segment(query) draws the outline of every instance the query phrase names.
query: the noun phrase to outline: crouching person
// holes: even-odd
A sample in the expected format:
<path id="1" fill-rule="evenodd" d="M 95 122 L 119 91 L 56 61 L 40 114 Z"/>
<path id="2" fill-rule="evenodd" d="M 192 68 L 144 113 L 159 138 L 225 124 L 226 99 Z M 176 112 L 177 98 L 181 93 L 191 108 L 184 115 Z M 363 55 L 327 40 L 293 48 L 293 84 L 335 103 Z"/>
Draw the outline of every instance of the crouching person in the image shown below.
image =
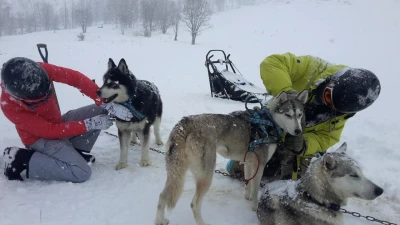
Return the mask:
<path id="1" fill-rule="evenodd" d="M 98 137 L 101 130 L 105 130 L 114 124 L 110 114 L 123 120 L 130 120 L 133 116 L 128 109 L 121 105 L 103 103 L 95 94 L 99 87 L 82 73 L 69 69 L 45 63 L 38 63 L 26 58 L 18 57 L 11 59 L 4 64 L 1 71 L 1 108 L 6 118 L 14 124 L 18 134 L 25 148 L 13 147 L 8 147 L 4 150 L 3 157 L 5 164 L 4 174 L 7 179 L 24 181 L 21 175 L 24 170 L 28 179 L 62 181 L 78 183 L 88 180 L 92 174 L 88 162 L 94 162 L 94 158 L 90 153 Z M 76 88 L 94 100 L 95 104 L 69 111 L 62 116 L 50 81 L 67 84 Z"/>
<path id="2" fill-rule="evenodd" d="M 332 64 L 320 58 L 307 55 L 300 56 L 288 53 L 267 56 L 260 64 L 260 75 L 268 93 L 274 96 L 278 95 L 282 90 L 294 94 L 306 88 L 311 93 L 305 107 L 305 121 L 303 121 L 303 134 L 299 136 L 286 135 L 282 146 L 278 149 L 265 168 L 262 175 L 269 180 L 284 180 L 288 179 L 297 180 L 307 169 L 312 158 L 325 154 L 328 149 L 340 141 L 346 122 L 359 112 L 371 106 L 379 96 L 381 89 L 380 81 L 374 73 L 368 70 L 359 68 L 352 68 L 345 65 Z M 230 160 L 227 165 L 227 169 L 231 175 L 241 176 L 244 168 L 238 162 Z M 294 115 L 287 115 L 289 120 Z"/>

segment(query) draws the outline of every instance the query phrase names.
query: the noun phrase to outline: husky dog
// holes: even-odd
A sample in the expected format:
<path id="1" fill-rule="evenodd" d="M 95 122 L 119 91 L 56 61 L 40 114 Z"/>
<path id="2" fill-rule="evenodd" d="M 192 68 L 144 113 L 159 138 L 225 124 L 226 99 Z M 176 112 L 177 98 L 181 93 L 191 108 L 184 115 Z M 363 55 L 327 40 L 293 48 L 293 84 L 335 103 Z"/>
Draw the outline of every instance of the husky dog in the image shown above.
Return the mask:
<path id="1" fill-rule="evenodd" d="M 379 196 L 383 193 L 383 189 L 378 186 L 365 177 L 362 172 L 356 161 L 346 155 L 347 145 L 345 141 L 336 151 L 328 153 L 312 162 L 302 178 L 298 181 L 279 181 L 271 183 L 266 186 L 267 190 L 261 197 L 258 207 L 257 214 L 261 225 L 278 225 L 282 224 L 289 225 L 340 225 L 344 224 L 342 212 L 340 212 L 340 207 L 347 204 L 347 198 L 358 198 L 368 200 L 372 200 Z M 269 186 L 275 186 L 275 188 L 267 187 Z"/>
<path id="2" fill-rule="evenodd" d="M 157 145 L 163 145 L 160 134 L 160 126 L 163 108 L 161 98 L 157 87 L 148 81 L 136 79 L 129 69 L 124 59 L 121 59 L 117 67 L 110 57 L 108 64 L 108 69 L 103 78 L 104 85 L 97 91 L 98 96 L 104 99 L 105 103 L 115 102 L 128 106 L 134 116 L 130 122 L 117 119 L 116 125 L 117 125 L 120 144 L 120 158 L 119 163 L 116 167 L 116 171 L 127 167 L 128 151 L 131 141 L 137 142 L 137 137 L 134 133 L 138 134 L 141 144 L 141 157 L 140 166 L 144 167 L 150 165 L 149 152 L 149 135 L 150 127 L 154 124 L 154 132 Z"/>
<path id="3" fill-rule="evenodd" d="M 216 163 L 217 153 L 224 157 L 238 161 L 243 161 L 246 153 L 249 151 L 249 146 L 252 136 L 252 126 L 246 119 L 251 115 L 246 111 L 236 111 L 229 114 L 206 114 L 194 115 L 185 117 L 178 122 L 170 133 L 168 141 L 166 145 L 166 163 L 167 177 L 165 186 L 159 197 L 157 214 L 155 223 L 158 225 L 165 225 L 170 222 L 165 217 L 165 206 L 170 209 L 174 208 L 183 190 L 186 170 L 190 169 L 193 174 L 196 181 L 196 191 L 192 201 L 191 206 L 197 225 L 205 225 L 201 213 L 202 202 L 205 195 L 208 191 L 211 184 Z M 276 125 L 281 128 L 283 132 L 297 136 L 302 133 L 301 120 L 303 116 L 304 105 L 308 97 L 308 92 L 305 90 L 300 93 L 293 96 L 289 95 L 285 92 L 281 92 L 277 97 L 273 98 L 267 106 Z M 255 176 L 245 188 L 245 198 L 252 201 L 252 209 L 256 211 L 258 200 L 258 192 L 264 168 L 276 149 L 278 143 L 274 143 L 258 145 L 254 150 L 258 156 L 251 152 L 247 156 L 245 166 L 245 177 L 248 179 Z M 255 172 L 259 164 L 258 174 Z"/>

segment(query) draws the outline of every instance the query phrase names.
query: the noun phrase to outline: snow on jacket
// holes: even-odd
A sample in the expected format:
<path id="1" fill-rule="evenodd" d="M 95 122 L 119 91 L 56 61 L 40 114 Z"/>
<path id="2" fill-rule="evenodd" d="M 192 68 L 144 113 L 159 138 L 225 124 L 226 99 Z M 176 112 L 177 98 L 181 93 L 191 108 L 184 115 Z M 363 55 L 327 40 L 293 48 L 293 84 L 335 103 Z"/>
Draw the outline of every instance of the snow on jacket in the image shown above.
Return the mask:
<path id="1" fill-rule="evenodd" d="M 282 91 L 288 91 L 293 89 L 299 92 L 304 89 L 308 89 L 309 93 L 316 89 L 317 85 L 334 73 L 347 66 L 343 65 L 335 65 L 331 64 L 326 61 L 316 57 L 310 56 L 297 56 L 289 52 L 284 54 L 276 54 L 266 57 L 260 65 L 260 74 L 267 91 L 274 96 L 278 94 Z M 339 142 L 345 123 L 353 114 L 332 113 L 326 106 L 322 106 L 312 113 L 308 113 L 306 108 L 306 128 L 303 134 L 307 144 L 307 148 L 303 156 L 313 156 L 319 152 L 325 152 L 330 147 Z M 315 96 L 310 94 L 308 103 L 312 102 Z M 307 114 L 312 114 L 312 118 L 308 118 Z M 307 104 L 310 106 L 316 108 L 313 104 Z"/>
<path id="2" fill-rule="evenodd" d="M 83 121 L 74 121 L 63 123 L 61 113 L 58 108 L 55 98 L 52 96 L 45 102 L 41 104 L 35 105 L 34 109 L 30 109 L 27 105 L 11 96 L 2 89 L 1 98 L 1 108 L 4 114 L 15 126 L 22 143 L 26 146 L 28 146 L 34 143 L 41 138 L 48 139 L 60 139 L 79 135 L 87 132 L 86 127 Z M 90 79 L 81 73 L 70 69 L 39 62 L 39 65 L 43 67 L 49 76 L 51 81 L 63 83 L 75 87 L 95 101 L 96 105 L 100 105 L 102 101 L 97 95 L 98 86 Z"/>

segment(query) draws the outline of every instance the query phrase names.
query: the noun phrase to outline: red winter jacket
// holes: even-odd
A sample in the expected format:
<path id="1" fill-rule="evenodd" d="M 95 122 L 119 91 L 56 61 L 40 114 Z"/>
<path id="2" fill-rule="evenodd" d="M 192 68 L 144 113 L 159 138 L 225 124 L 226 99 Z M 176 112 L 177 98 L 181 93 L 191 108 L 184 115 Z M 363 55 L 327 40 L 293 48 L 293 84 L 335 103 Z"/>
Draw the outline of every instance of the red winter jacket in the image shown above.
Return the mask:
<path id="1" fill-rule="evenodd" d="M 21 140 L 26 147 L 34 143 L 41 138 L 48 139 L 60 139 L 79 135 L 87 132 L 85 125 L 83 121 L 74 121 L 63 123 L 61 113 L 58 108 L 55 98 L 52 96 L 45 102 L 35 106 L 35 110 L 32 110 L 23 103 L 2 90 L 1 97 L 1 108 L 5 116 L 13 123 L 14 123 Z M 90 79 L 81 73 L 73 70 L 45 63 L 39 63 L 45 70 L 49 76 L 50 80 L 57 82 L 64 83 L 77 88 L 84 94 L 88 96 L 94 100 L 97 106 L 103 102 L 97 95 L 98 86 Z"/>

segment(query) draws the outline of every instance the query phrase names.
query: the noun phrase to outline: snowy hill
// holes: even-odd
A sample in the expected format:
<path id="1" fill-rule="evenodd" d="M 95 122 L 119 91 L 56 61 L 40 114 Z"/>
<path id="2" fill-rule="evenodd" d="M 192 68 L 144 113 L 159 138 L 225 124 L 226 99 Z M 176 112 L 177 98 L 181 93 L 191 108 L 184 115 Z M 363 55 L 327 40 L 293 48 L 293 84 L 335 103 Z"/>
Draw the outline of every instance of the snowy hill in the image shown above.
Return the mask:
<path id="1" fill-rule="evenodd" d="M 49 50 L 49 62 L 58 65 L 78 70 L 94 80 L 100 85 L 110 57 L 117 61 L 121 58 L 125 58 L 131 70 L 138 78 L 152 81 L 159 87 L 164 103 L 164 116 L 161 128 L 163 139 L 166 140 L 171 129 L 182 116 L 203 113 L 225 113 L 244 108 L 243 103 L 210 98 L 207 72 L 204 64 L 206 52 L 211 49 L 222 49 L 231 54 L 231 58 L 244 76 L 259 87 L 263 87 L 259 74 L 259 64 L 269 54 L 290 52 L 300 55 L 308 54 L 320 57 L 334 63 L 369 69 L 378 75 L 381 81 L 382 91 L 376 103 L 350 120 L 345 127 L 340 144 L 344 141 L 348 142 L 349 153 L 358 159 L 363 168 L 364 173 L 385 190 L 384 195 L 373 201 L 350 200 L 346 209 L 400 224 L 400 181 L 397 177 L 400 173 L 400 152 L 397 141 L 400 136 L 398 113 L 399 108 L 397 99 L 400 80 L 400 18 L 399 14 L 400 2 L 395 0 L 378 1 L 374 0 L 322 0 L 284 1 L 272 0 L 264 4 L 214 14 L 211 23 L 214 27 L 198 37 L 196 46 L 190 45 L 190 35 L 181 32 L 177 42 L 173 42 L 173 33 L 170 29 L 166 35 L 157 34 L 150 38 L 135 36 L 130 31 L 121 37 L 120 30 L 110 25 L 103 28 L 89 27 L 85 41 L 76 41 L 80 29 L 63 31 L 34 33 L 25 35 L 0 37 L 0 65 L 11 57 L 24 56 L 41 61 L 36 48 L 37 43 L 47 43 Z M 97 159 L 92 166 L 93 172 L 90 180 L 82 184 L 31 181 L 23 182 L 10 182 L 0 175 L 0 225 L 41 224 L 57 225 L 78 224 L 114 225 L 121 224 L 152 225 L 155 218 L 158 197 L 163 187 L 166 177 L 164 157 L 151 151 L 152 165 L 144 169 L 138 165 L 140 154 L 138 146 L 130 148 L 129 167 L 120 171 L 113 170 L 119 157 L 119 140 L 102 133 L 93 152 Z M 207 223 L 218 225 L 257 225 L 257 217 L 243 196 L 243 187 L 241 183 L 216 174 L 210 190 L 206 196 L 203 206 L 203 216 Z M 189 173 L 183 195 L 174 211 L 166 215 L 173 225 L 195 224 L 190 206 L 190 202 L 194 193 L 194 182 Z M 62 112 L 93 103 L 72 87 L 56 83 L 56 89 Z M 22 146 L 14 126 L 0 113 L 0 149 L 9 146 Z M 374 224 L 363 219 L 345 216 L 346 224 Z M 218 157 L 217 169 L 223 169 L 228 160 Z M 151 147 L 158 148 L 151 135 Z M 116 134 L 116 127 L 112 127 L 109 131 Z"/>

